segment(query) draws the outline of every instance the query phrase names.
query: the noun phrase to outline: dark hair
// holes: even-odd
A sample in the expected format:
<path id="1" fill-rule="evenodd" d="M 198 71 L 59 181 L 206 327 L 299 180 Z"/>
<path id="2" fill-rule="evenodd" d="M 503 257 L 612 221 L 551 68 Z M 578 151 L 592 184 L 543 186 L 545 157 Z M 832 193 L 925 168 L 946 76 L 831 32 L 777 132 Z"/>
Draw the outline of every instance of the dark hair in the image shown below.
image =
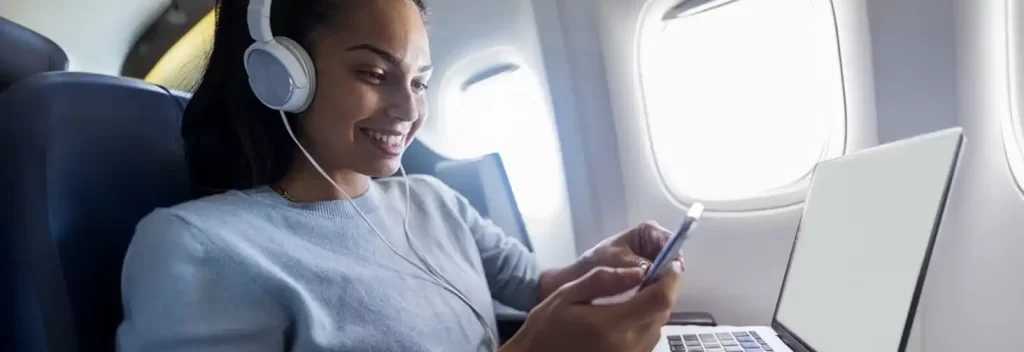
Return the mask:
<path id="1" fill-rule="evenodd" d="M 279 181 L 292 165 L 297 149 L 281 124 L 279 112 L 264 106 L 252 93 L 242 62 L 244 52 L 253 42 L 249 35 L 247 25 L 247 0 L 218 0 L 213 47 L 209 55 L 204 73 L 184 113 L 181 132 L 185 143 L 185 152 L 195 196 L 199 197 L 234 189 L 244 189 Z M 307 50 L 312 49 L 310 35 L 315 31 L 328 27 L 336 16 L 367 0 L 278 0 L 272 2 L 271 28 L 275 36 L 285 36 L 297 41 Z M 424 16 L 426 11 L 423 0 L 412 0 Z M 289 114 L 289 121 L 295 129 L 296 116 Z"/>

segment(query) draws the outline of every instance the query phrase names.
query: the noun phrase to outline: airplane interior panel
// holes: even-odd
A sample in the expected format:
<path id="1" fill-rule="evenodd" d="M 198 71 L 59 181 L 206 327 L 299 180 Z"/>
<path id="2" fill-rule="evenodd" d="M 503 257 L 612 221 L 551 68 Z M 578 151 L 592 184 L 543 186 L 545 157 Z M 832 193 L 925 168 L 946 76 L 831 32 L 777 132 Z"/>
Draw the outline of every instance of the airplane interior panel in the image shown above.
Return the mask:
<path id="1" fill-rule="evenodd" d="M 446 342 L 417 341 L 410 350 L 438 350 L 462 338 L 482 343 L 457 349 L 516 352 L 545 333 L 571 340 L 574 324 L 543 325 L 558 304 L 588 305 L 599 289 L 579 290 L 585 298 L 550 299 L 576 291 L 594 268 L 651 262 L 693 206 L 706 208 L 681 250 L 685 268 L 659 326 L 692 326 L 698 342 L 718 336 L 706 351 L 735 351 L 711 325 L 777 333 L 787 349 L 825 352 L 837 341 L 804 341 L 779 324 L 780 296 L 800 242 L 801 224 L 833 221 L 870 230 L 873 225 L 850 220 L 873 211 L 849 209 L 849 219 L 828 219 L 806 206 L 818 163 L 880 150 L 939 130 L 962 129 L 964 142 L 948 193 L 944 208 L 934 219 L 937 233 L 907 324 L 880 335 L 905 338 L 898 352 L 992 351 L 1021 349 L 1006 341 L 1024 328 L 1024 257 L 1024 26 L 1024 0 L 385 0 L 347 3 L 341 14 L 321 13 L 322 23 L 363 23 L 377 17 L 344 18 L 345 12 L 384 7 L 380 28 L 345 29 L 343 37 L 376 32 L 338 55 L 363 55 L 408 76 L 412 89 L 381 78 L 374 99 L 351 92 L 333 97 L 328 79 L 346 83 L 347 76 L 323 77 L 322 65 L 343 66 L 313 54 L 314 96 L 296 111 L 270 106 L 253 77 L 275 71 L 244 67 L 240 51 L 230 75 L 206 70 L 217 50 L 223 26 L 236 26 L 231 34 L 258 36 L 261 19 L 273 31 L 294 19 L 273 19 L 294 4 L 279 0 L 0 0 L 0 178 L 16 191 L 0 216 L 5 272 L 3 351 L 143 351 L 144 329 L 131 339 L 127 278 L 132 258 L 125 256 L 142 216 L 168 206 L 183 213 L 190 203 L 266 188 L 294 207 L 312 193 L 308 210 L 335 200 L 356 208 L 346 221 L 366 221 L 367 237 L 382 239 L 380 291 L 411 292 L 406 303 L 370 311 L 424 313 L 411 302 L 426 302 L 436 321 L 379 321 L 371 314 L 352 321 L 313 313 L 312 324 L 330 321 L 322 331 L 300 324 L 281 337 L 284 349 L 349 350 L 354 346 L 390 351 L 385 330 L 433 331 L 451 323 L 460 334 Z M 212 96 L 242 74 L 249 76 L 243 101 L 260 109 L 224 106 L 219 110 L 273 118 L 273 134 L 246 139 L 261 123 L 218 132 L 241 141 L 266 141 L 265 151 L 250 144 L 212 154 L 237 158 L 213 164 L 224 179 L 253 170 L 251 178 L 202 197 L 175 191 L 179 181 L 200 189 L 200 177 L 186 126 L 211 99 L 198 99 L 205 83 Z M 56 150 L 88 150 L 103 122 L 139 145 L 109 158 L 155 178 L 126 184 L 105 198 L 91 181 L 64 185 L 62 171 L 97 166 L 86 179 L 119 177 L 112 161 L 71 160 Z M 348 131 L 301 130 L 290 158 L 269 144 L 294 141 L 277 129 L 282 122 L 301 127 L 316 113 L 345 124 L 351 98 L 360 106 L 381 105 Z M 363 212 L 350 185 L 371 185 L 357 192 L 394 192 L 396 219 L 375 227 L 376 212 Z M 101 273 L 102 281 L 80 276 L 81 250 L 115 248 L 100 261 L 125 268 Z M 288 303 L 293 288 L 307 308 L 321 303 L 292 278 L 270 282 L 266 295 Z M 663 329 L 639 350 L 694 351 L 691 337 L 675 339 Z M 872 293 L 914 288 L 862 276 L 869 270 L 852 267 L 834 273 L 862 280 Z M 460 224 L 442 235 L 407 239 L 434 224 L 415 223 L 419 213 Z M 287 100 L 303 94 L 294 72 L 308 69 L 300 54 L 286 72 Z M 274 266 L 274 257 L 246 241 L 240 262 Z M 254 272 L 255 283 L 303 268 L 303 261 L 286 261 L 270 273 Z M 432 204 L 415 180 L 428 179 L 448 203 Z M 70 132 L 57 121 L 84 123 L 82 139 L 54 139 Z M 764 352 L 779 341 L 740 339 L 737 346 Z M 114 205 L 78 210 L 62 200 L 82 198 Z M 358 170 L 360 146 L 384 161 Z M 311 227 L 280 212 L 260 220 Z M 110 303 L 114 311 L 83 328 L 90 314 Z M 109 97 L 111 116 L 98 116 L 95 97 Z M 907 174 L 908 163 L 890 166 L 893 181 Z M 411 8 L 419 20 L 389 27 Z M 138 186 L 160 187 L 165 178 L 173 185 L 149 195 Z M 227 324 L 206 337 L 247 328 Z M 132 156 L 153 151 L 164 152 L 158 161 Z M 865 258 L 880 247 L 857 243 Z M 316 269 L 354 260 L 316 262 Z M 870 237 L 886 248 L 901 242 Z M 712 316 L 713 324 L 681 317 Z M 606 338 L 591 341 L 624 341 L 610 331 Z M 278 159 L 292 162 L 289 169 L 277 169 Z M 496 309 L 473 304 L 493 299 Z M 182 127 L 150 131 L 169 122 Z M 141 198 L 129 213 L 116 212 Z M 326 313 L 350 309 L 325 305 Z"/>

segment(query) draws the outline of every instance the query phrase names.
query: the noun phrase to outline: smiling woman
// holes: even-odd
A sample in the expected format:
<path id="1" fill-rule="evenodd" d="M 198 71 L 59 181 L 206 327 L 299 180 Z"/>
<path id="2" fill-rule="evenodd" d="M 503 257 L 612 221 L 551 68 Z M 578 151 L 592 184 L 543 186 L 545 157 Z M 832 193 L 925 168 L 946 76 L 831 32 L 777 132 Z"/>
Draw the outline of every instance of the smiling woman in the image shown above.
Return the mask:
<path id="1" fill-rule="evenodd" d="M 467 199 L 436 178 L 425 176 L 388 177 L 401 169 L 401 157 L 426 119 L 426 93 L 432 61 L 424 17 L 425 5 L 419 0 L 335 1 L 221 0 L 214 32 L 216 38 L 202 78 L 184 113 L 181 135 L 196 199 L 173 207 L 154 210 L 140 221 L 124 260 L 122 279 L 124 319 L 117 332 L 118 351 L 200 349 L 227 351 L 330 350 L 498 351 L 494 301 L 530 314 L 520 331 L 501 348 L 501 352 L 611 348 L 653 346 L 678 294 L 679 268 L 617 308 L 576 307 L 577 303 L 639 285 L 641 267 L 659 248 L 667 240 L 668 232 L 650 223 L 618 233 L 569 265 L 543 270 L 528 249 L 478 212 Z M 480 100 L 494 95 L 486 80 L 473 86 L 484 90 Z"/>

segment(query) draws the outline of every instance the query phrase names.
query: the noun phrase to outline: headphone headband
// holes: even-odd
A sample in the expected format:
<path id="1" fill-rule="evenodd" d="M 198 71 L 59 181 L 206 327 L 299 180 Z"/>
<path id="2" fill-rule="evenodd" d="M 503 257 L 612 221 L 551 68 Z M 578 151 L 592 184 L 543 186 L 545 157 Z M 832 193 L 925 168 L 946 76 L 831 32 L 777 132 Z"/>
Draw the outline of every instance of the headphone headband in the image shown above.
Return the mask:
<path id="1" fill-rule="evenodd" d="M 250 0 L 246 15 L 248 32 L 254 41 L 245 52 L 243 58 L 250 85 L 256 97 L 264 104 L 272 109 L 290 112 L 300 112 L 306 109 L 313 99 L 315 85 L 315 71 L 312 60 L 300 44 L 289 38 L 274 36 L 271 29 L 271 0 Z"/>
<path id="2" fill-rule="evenodd" d="M 268 42 L 274 39 L 270 25 L 271 5 L 271 0 L 251 0 L 247 9 L 247 24 L 250 35 L 256 42 Z"/>

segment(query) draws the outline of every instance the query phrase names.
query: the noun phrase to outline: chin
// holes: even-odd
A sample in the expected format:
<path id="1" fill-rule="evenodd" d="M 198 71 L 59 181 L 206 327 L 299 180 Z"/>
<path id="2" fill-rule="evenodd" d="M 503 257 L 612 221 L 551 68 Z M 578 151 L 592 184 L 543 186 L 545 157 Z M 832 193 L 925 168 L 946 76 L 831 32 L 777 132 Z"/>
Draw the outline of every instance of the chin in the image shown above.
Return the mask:
<path id="1" fill-rule="evenodd" d="M 400 164 L 401 166 L 400 159 L 395 159 L 391 160 L 379 160 L 372 163 L 361 173 L 373 177 L 386 177 L 394 175 L 399 172 Z"/>

